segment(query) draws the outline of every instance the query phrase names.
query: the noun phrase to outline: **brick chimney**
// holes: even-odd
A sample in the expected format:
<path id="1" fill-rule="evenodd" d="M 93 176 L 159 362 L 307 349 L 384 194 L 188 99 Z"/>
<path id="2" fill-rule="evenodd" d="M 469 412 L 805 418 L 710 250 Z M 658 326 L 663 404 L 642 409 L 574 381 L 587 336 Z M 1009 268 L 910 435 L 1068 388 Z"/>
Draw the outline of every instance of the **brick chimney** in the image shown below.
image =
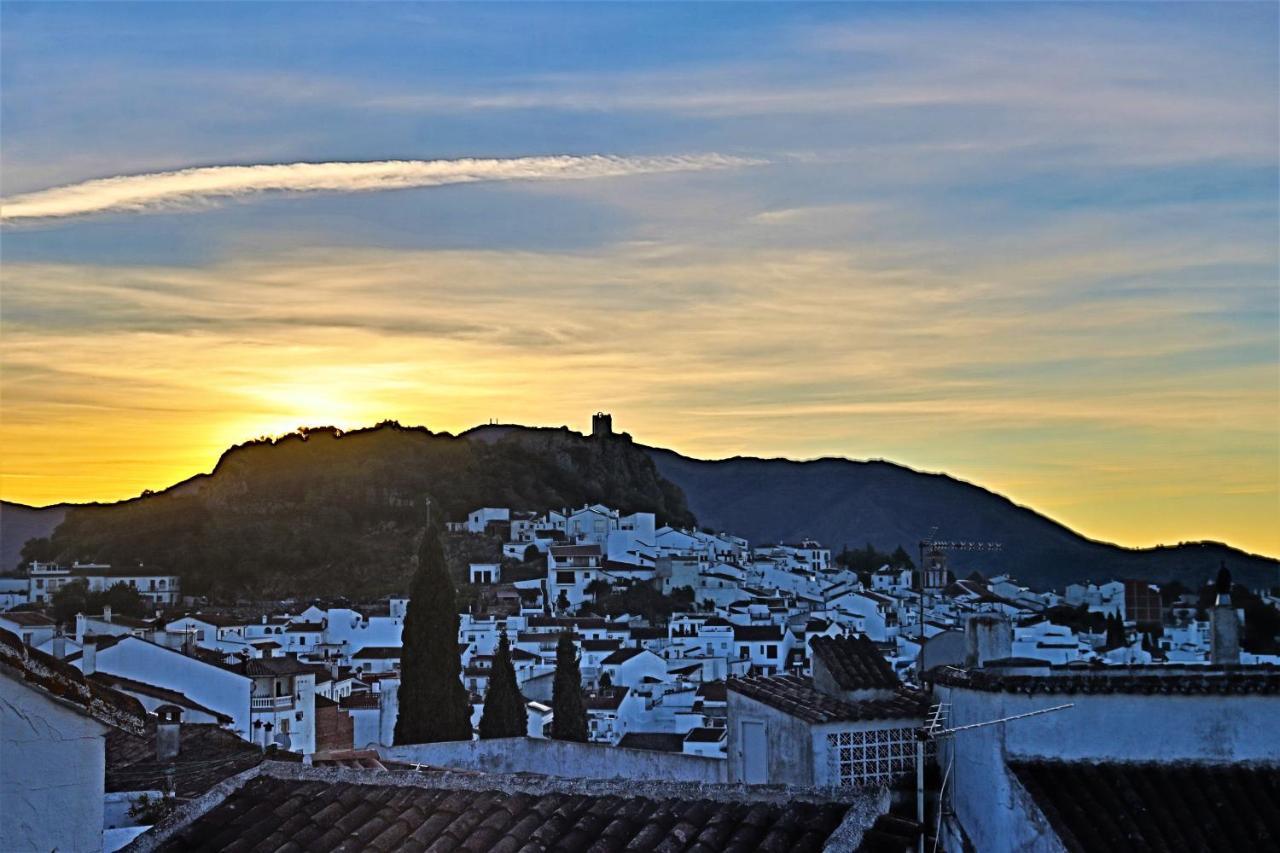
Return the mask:
<path id="1" fill-rule="evenodd" d="M 157 761 L 169 761 L 177 757 L 180 751 L 181 743 L 181 723 L 182 709 L 176 705 L 167 704 L 157 707 L 155 712 L 157 716 L 155 749 Z"/>

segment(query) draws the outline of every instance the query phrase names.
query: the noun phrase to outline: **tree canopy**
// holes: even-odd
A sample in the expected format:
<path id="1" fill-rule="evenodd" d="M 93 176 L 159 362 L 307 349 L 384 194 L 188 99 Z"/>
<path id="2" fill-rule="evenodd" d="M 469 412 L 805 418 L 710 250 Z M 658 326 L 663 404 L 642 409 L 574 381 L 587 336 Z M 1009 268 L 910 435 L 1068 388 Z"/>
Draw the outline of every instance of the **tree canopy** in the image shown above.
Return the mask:
<path id="1" fill-rule="evenodd" d="M 581 690 L 581 678 L 576 647 L 571 633 L 565 632 L 560 635 L 557 648 L 556 667 L 553 685 L 553 715 L 551 737 L 555 739 L 582 742 L 588 742 L 587 718 Z"/>
<path id="2" fill-rule="evenodd" d="M 56 590 L 51 597 L 52 617 L 60 624 L 70 624 L 78 613 L 100 614 L 107 605 L 112 608 L 113 614 L 137 617 L 152 615 L 149 603 L 134 588 L 123 582 L 119 582 L 102 591 L 90 591 L 86 580 L 77 579 Z"/>
<path id="3" fill-rule="evenodd" d="M 479 724 L 479 735 L 481 739 L 512 737 L 519 737 L 527 734 L 527 712 L 525 700 L 519 689 L 510 653 L 510 646 L 505 629 L 501 634 L 491 667 L 482 715 Z"/>
<path id="4" fill-rule="evenodd" d="M 395 744 L 410 744 L 472 739 L 471 708 L 467 692 L 462 683 L 460 656 L 457 643 L 459 623 L 454 584 L 446 569 L 438 528 L 429 524 L 424 532 L 404 623 L 401 679 L 398 716 L 395 731 Z"/>

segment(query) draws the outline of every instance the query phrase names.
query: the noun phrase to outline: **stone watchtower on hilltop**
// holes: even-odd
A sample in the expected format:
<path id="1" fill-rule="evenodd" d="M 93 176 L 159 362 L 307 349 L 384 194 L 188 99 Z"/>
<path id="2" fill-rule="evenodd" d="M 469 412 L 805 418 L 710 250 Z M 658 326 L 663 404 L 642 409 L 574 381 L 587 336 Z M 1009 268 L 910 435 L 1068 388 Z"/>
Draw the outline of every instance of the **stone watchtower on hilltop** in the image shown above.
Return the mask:
<path id="1" fill-rule="evenodd" d="M 592 438 L 607 438 L 612 436 L 612 418 L 610 414 L 598 412 L 592 417 Z"/>

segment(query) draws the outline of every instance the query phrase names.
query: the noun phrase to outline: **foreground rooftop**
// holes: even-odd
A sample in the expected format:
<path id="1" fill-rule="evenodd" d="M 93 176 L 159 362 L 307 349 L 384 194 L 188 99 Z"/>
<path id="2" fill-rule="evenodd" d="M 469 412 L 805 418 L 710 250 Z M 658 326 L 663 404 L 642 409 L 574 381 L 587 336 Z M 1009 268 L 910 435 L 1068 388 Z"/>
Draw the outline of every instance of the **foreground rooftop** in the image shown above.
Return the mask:
<path id="1" fill-rule="evenodd" d="M 134 851 L 329 851 L 333 850 L 476 851 L 595 850 L 822 851 L 852 808 L 849 803 L 794 801 L 777 793 L 771 800 L 747 801 L 719 798 L 713 786 L 608 784 L 450 773 L 328 770 L 267 762 L 178 811 L 127 849 Z"/>

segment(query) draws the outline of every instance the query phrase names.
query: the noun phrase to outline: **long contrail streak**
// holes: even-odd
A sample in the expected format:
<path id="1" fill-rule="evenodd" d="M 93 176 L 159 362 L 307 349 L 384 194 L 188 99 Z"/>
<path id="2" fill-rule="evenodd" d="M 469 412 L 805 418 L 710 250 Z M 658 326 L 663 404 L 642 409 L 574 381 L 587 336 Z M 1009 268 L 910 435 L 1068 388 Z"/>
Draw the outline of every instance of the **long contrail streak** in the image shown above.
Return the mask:
<path id="1" fill-rule="evenodd" d="M 265 193 L 366 192 L 487 181 L 522 181 L 602 178 L 666 172 L 707 170 L 755 164 L 760 161 L 714 154 L 652 157 L 588 156 L 545 156 L 502 159 L 398 160 L 366 162 L 333 162 L 200 167 L 166 172 L 104 178 L 16 195 L 0 200 L 0 221 L 63 218 L 113 212 L 143 212 L 204 207 L 220 201 Z"/>

